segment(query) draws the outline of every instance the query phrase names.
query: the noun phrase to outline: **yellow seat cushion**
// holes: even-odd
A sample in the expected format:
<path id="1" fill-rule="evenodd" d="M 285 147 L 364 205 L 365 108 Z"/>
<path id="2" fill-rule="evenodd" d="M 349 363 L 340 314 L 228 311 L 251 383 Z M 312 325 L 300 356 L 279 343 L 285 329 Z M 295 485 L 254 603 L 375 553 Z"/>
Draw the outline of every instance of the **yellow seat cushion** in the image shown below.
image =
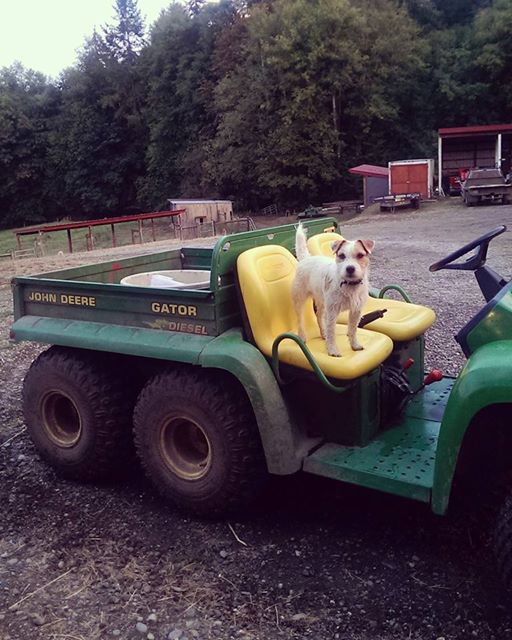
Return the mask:
<path id="1" fill-rule="evenodd" d="M 334 253 L 332 249 L 332 244 L 337 241 L 345 239 L 341 235 L 333 232 L 325 232 L 314 235 L 307 240 L 307 246 L 310 253 L 315 256 L 321 256 L 334 257 Z"/>
<path id="2" fill-rule="evenodd" d="M 384 317 L 366 325 L 365 329 L 387 335 L 394 341 L 409 341 L 423 334 L 434 322 L 436 318 L 435 312 L 427 307 L 389 298 L 381 299 L 370 298 L 362 310 L 363 315 L 379 309 L 387 309 Z M 331 247 L 332 243 L 343 238 L 343 236 L 330 232 L 313 235 L 307 242 L 308 249 L 312 255 L 334 256 Z M 337 323 L 345 325 L 348 323 L 348 312 L 342 312 L 337 319 Z"/>
<path id="3" fill-rule="evenodd" d="M 383 317 L 372 322 L 365 326 L 365 329 L 380 332 L 390 337 L 395 342 L 409 341 L 422 334 L 433 324 L 436 318 L 435 312 L 427 307 L 388 298 L 379 299 L 370 297 L 363 309 L 363 314 L 382 309 L 388 309 Z M 342 312 L 337 319 L 338 324 L 348 324 L 348 312 Z"/>
<path id="4" fill-rule="evenodd" d="M 353 351 L 350 346 L 346 326 L 339 324 L 336 327 L 336 342 L 342 357 L 333 357 L 328 355 L 325 341 L 320 335 L 318 329 L 316 335 L 308 333 L 307 345 L 324 374 L 329 377 L 345 380 L 349 380 L 357 378 L 368 373 L 380 365 L 392 352 L 393 344 L 389 337 L 381 333 L 373 332 L 362 329 L 357 330 L 358 342 L 365 348 L 361 351 Z M 299 346 L 291 340 L 283 340 L 279 347 L 279 361 L 305 369 L 312 369 Z"/>
<path id="5" fill-rule="evenodd" d="M 271 357 L 273 344 L 278 335 L 286 332 L 297 333 L 298 323 L 291 297 L 291 288 L 296 270 L 297 262 L 294 256 L 285 248 L 277 245 L 268 245 L 247 250 L 237 258 L 237 271 L 240 288 L 247 316 L 256 345 L 266 356 Z M 325 375 L 336 379 L 349 380 L 365 375 L 374 369 L 389 356 L 393 348 L 393 343 L 387 336 L 358 328 L 357 336 L 360 343 L 364 346 L 364 350 L 356 352 L 352 351 L 346 333 L 346 327 L 340 324 L 336 329 L 336 341 L 342 357 L 332 357 L 327 354 L 325 341 L 321 338 L 311 299 L 304 308 L 307 339 L 306 344 Z M 311 367 L 297 344 L 290 340 L 284 340 L 279 347 L 279 358 L 281 362 L 309 370 Z"/>

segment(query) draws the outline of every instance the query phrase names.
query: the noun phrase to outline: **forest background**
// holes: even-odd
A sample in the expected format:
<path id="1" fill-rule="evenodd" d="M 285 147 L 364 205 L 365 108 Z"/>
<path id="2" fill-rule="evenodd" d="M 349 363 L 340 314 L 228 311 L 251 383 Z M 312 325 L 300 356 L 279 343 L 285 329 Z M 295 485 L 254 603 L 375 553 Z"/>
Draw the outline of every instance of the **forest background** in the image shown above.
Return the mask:
<path id="1" fill-rule="evenodd" d="M 237 211 L 255 211 L 271 203 L 285 209 L 354 196 L 357 185 L 346 169 L 361 163 L 387 164 L 388 160 L 435 156 L 437 127 L 510 122 L 512 114 L 512 3 L 508 0 L 224 0 L 212 4 L 198 0 L 170 4 L 150 28 L 145 29 L 136 0 L 116 0 L 112 22 L 90 35 L 80 52 L 75 65 L 53 80 L 18 64 L 0 70 L 0 226 L 5 228 L 61 219 L 100 217 L 165 208 L 167 197 L 233 198 Z"/>

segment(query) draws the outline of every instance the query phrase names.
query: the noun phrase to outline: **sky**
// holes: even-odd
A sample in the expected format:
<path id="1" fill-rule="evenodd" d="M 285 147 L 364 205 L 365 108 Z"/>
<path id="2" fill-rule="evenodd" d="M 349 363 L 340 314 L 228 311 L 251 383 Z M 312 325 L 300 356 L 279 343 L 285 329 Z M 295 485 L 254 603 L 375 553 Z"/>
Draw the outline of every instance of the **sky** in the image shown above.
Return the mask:
<path id="1" fill-rule="evenodd" d="M 0 41 L 0 67 L 9 66 L 17 59 L 25 66 L 55 78 L 65 68 L 73 65 L 76 59 L 77 50 L 82 46 L 86 37 L 92 35 L 94 29 L 112 21 L 114 0 L 0 0 L 0 22 L 2 35 Z M 154 22 L 162 10 L 170 4 L 170 0 L 138 0 L 138 5 L 147 28 Z"/>

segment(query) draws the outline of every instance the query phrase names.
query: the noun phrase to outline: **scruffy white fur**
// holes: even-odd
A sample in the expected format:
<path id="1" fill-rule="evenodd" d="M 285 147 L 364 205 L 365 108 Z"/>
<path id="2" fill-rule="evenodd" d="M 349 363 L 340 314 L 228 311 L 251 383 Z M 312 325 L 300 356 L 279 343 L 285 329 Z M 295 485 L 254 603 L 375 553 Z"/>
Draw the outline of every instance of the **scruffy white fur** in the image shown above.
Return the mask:
<path id="1" fill-rule="evenodd" d="M 307 247 L 304 228 L 299 224 L 296 234 L 296 255 L 299 262 L 292 288 L 292 296 L 299 323 L 299 335 L 304 341 L 306 338 L 303 315 L 303 308 L 308 298 L 312 297 L 315 303 L 317 319 L 321 335 L 326 341 L 328 355 L 340 357 L 335 338 L 336 319 L 341 311 L 349 310 L 349 318 L 347 335 L 352 349 L 357 351 L 364 349 L 357 341 L 356 332 L 363 308 L 368 299 L 368 280 L 369 262 L 368 257 L 371 253 L 375 244 L 373 240 L 360 240 L 352 241 L 344 240 L 333 242 L 332 249 L 336 260 L 323 256 L 311 256 Z"/>

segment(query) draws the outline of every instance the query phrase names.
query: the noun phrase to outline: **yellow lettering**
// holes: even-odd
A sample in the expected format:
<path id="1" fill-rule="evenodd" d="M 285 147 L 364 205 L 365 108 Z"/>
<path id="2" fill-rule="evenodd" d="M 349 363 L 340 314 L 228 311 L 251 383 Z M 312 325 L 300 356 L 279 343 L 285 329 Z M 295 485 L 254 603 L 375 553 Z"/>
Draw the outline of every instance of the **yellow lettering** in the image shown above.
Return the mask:
<path id="1" fill-rule="evenodd" d="M 57 303 L 57 298 L 56 294 L 52 293 L 34 291 L 29 294 L 28 299 L 29 301 L 40 302 Z"/>
<path id="2" fill-rule="evenodd" d="M 152 302 L 150 307 L 152 312 L 156 313 L 174 315 L 178 315 L 188 317 L 197 317 L 197 307 L 193 305 L 189 305 L 170 303 L 166 303 Z M 191 332 L 195 332 L 192 329 Z"/>
<path id="3" fill-rule="evenodd" d="M 81 306 L 85 306 L 96 307 L 96 298 L 93 296 L 82 296 L 70 294 L 60 294 L 59 300 L 60 304 L 69 305 Z"/>

